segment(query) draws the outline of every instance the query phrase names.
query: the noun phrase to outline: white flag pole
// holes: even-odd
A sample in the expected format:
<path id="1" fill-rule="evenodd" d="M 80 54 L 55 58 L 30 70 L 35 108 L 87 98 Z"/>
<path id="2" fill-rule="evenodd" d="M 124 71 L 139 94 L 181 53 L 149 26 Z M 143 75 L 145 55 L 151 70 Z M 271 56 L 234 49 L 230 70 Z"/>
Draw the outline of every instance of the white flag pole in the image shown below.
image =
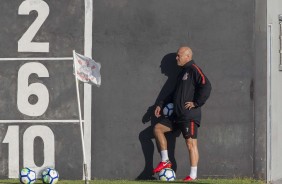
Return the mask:
<path id="1" fill-rule="evenodd" d="M 73 50 L 73 57 L 75 73 L 76 90 L 77 94 L 78 107 L 79 115 L 80 128 L 81 134 L 82 147 L 83 157 L 83 164 L 85 176 L 85 184 L 88 184 L 88 176 L 86 160 L 85 149 L 84 137 L 82 121 L 81 110 L 80 97 L 78 84 L 77 73 L 77 68 L 75 60 L 75 50 Z"/>

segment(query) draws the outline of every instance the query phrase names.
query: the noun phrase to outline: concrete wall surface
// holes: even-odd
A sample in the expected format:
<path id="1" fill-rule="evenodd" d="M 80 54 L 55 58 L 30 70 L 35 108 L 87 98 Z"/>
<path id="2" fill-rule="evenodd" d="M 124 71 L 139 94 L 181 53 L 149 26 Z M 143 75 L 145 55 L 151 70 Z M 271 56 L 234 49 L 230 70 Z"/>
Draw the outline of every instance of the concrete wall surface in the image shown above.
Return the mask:
<path id="1" fill-rule="evenodd" d="M 282 129 L 281 121 L 282 117 L 281 111 L 282 107 L 281 93 L 282 91 L 281 83 L 282 79 L 282 71 L 279 70 L 279 66 L 281 63 L 281 58 L 279 52 L 281 50 L 280 37 L 281 36 L 279 20 L 279 15 L 282 14 L 282 2 L 277 0 L 267 1 L 267 12 L 268 34 L 267 33 L 268 41 L 268 181 L 276 181 L 282 178 L 282 172 L 281 174 L 282 166 L 282 161 L 281 157 L 282 151 L 282 147 L 281 143 L 282 137 L 281 133 Z"/>
<path id="2" fill-rule="evenodd" d="M 267 2 L 263 0 L 255 0 L 255 33 L 254 35 L 255 39 L 254 43 L 255 47 L 254 77 L 254 120 L 255 124 L 254 129 L 254 137 L 255 141 L 254 148 L 254 176 L 256 178 L 266 179 L 267 169 L 267 122 L 267 69 L 267 22 L 267 15 L 266 17 L 267 9 Z"/>
<path id="3" fill-rule="evenodd" d="M 151 172 L 161 159 L 153 135 L 153 127 L 159 120 L 153 115 L 155 103 L 163 98 L 173 90 L 180 68 L 176 66 L 175 53 L 180 46 L 187 45 L 192 48 L 195 61 L 210 80 L 213 88 L 209 99 L 202 109 L 202 120 L 198 135 L 200 158 L 198 169 L 198 178 L 213 178 L 252 177 L 266 179 L 266 166 L 269 172 L 267 178 L 271 180 L 281 179 L 281 164 L 279 158 L 281 151 L 279 122 L 281 118 L 279 101 L 281 73 L 278 69 L 278 16 L 281 4 L 278 0 L 268 1 L 268 5 L 264 0 L 91 0 L 58 0 L 54 1 L 36 0 L 0 0 L 0 123 L 0 178 L 17 178 L 19 169 L 25 166 L 33 168 L 39 173 L 46 167 L 54 167 L 59 171 L 61 179 L 81 179 L 83 175 L 82 166 L 83 157 L 81 145 L 75 82 L 73 74 L 72 50 L 91 56 L 102 65 L 102 85 L 98 88 L 80 84 L 85 133 L 87 164 L 92 179 L 155 179 Z M 188 152 L 182 136 L 179 132 L 167 133 L 169 156 L 178 179 L 184 178 L 190 171 Z M 266 44 L 267 40 L 267 23 L 272 24 L 269 34 L 273 37 L 272 48 L 267 66 Z M 273 9 L 266 19 L 266 5 Z M 270 130 L 268 140 L 271 144 L 266 143 L 266 130 Z M 266 164 L 266 144 L 270 153 Z"/>
<path id="4" fill-rule="evenodd" d="M 35 170 L 39 178 L 42 171 L 48 167 L 56 168 L 59 172 L 61 179 L 81 179 L 83 174 L 82 167 L 82 156 L 77 101 L 75 79 L 73 73 L 72 49 L 80 53 L 86 50 L 84 46 L 86 42 L 84 38 L 85 23 L 85 1 L 67 0 L 54 1 L 32 0 L 14 0 L 10 1 L 0 0 L 0 86 L 0 158 L 0 178 L 19 178 L 19 170 L 25 167 Z"/>
<path id="5" fill-rule="evenodd" d="M 200 160 L 198 170 L 199 177 L 253 177 L 255 172 L 261 172 L 261 178 L 265 177 L 265 171 L 259 168 L 255 171 L 254 167 L 255 149 L 254 131 L 255 127 L 253 114 L 254 110 L 254 72 L 255 53 L 254 40 L 255 0 L 219 0 L 215 1 L 205 0 L 117 0 L 110 0 L 102 1 L 94 0 L 93 39 L 93 58 L 102 63 L 102 87 L 93 89 L 92 156 L 92 174 L 94 178 L 103 178 L 152 179 L 151 171 L 158 163 L 160 159 L 153 136 L 153 127 L 157 120 L 153 114 L 155 101 L 166 95 L 173 89 L 175 78 L 179 70 L 175 64 L 175 52 L 180 45 L 189 45 L 193 49 L 195 61 L 203 70 L 211 81 L 213 89 L 210 99 L 203 108 L 202 126 L 200 127 L 198 140 L 200 153 Z M 182 178 L 189 174 L 188 152 L 181 134 L 168 134 L 169 146 L 169 155 L 177 172 L 177 177 Z M 261 147 L 256 147 L 258 153 L 265 152 Z M 265 134 L 256 135 L 262 138 Z"/>

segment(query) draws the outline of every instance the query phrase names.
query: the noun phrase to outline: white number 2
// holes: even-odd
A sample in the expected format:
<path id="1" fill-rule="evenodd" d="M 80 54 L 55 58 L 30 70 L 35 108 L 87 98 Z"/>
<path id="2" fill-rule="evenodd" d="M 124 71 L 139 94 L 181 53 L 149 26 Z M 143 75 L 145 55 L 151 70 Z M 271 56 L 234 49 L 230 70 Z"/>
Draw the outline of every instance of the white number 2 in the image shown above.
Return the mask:
<path id="1" fill-rule="evenodd" d="M 18 52 L 49 52 L 49 42 L 32 42 L 32 40 L 44 22 L 47 18 L 50 12 L 48 4 L 42 0 L 24 0 L 19 7 L 18 12 L 19 15 L 29 15 L 30 12 L 34 10 L 37 11 L 38 15 L 34 22 L 31 25 L 18 41 Z"/>

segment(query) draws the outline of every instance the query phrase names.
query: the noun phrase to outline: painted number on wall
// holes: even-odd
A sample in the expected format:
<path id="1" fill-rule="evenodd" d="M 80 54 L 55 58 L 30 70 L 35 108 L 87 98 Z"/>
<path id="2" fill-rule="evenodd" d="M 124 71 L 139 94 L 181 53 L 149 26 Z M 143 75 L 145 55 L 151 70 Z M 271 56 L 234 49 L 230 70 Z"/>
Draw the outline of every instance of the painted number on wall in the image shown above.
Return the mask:
<path id="1" fill-rule="evenodd" d="M 34 125 L 27 128 L 23 134 L 23 137 L 20 139 L 19 125 L 8 126 L 8 128 L 3 143 L 7 143 L 9 151 L 8 165 L 9 169 L 8 178 L 17 178 L 19 169 L 20 158 L 20 144 L 23 145 L 23 167 L 29 167 L 33 169 L 38 173 L 45 167 L 54 167 L 55 163 L 55 141 L 54 134 L 48 126 L 38 125 Z M 30 83 L 29 78 L 31 74 L 36 74 L 38 78 L 45 77 L 49 77 L 48 69 L 42 64 L 38 62 L 29 62 L 22 65 L 18 70 L 17 99 L 17 106 L 19 111 L 26 116 L 35 117 L 43 115 L 47 110 L 49 103 L 49 92 L 46 86 L 41 83 Z M 38 16 L 18 41 L 18 52 L 49 52 L 49 42 L 32 42 L 33 39 L 44 22 L 48 17 L 50 9 L 47 3 L 42 0 L 25 0 L 19 5 L 18 12 L 18 16 L 27 15 L 32 11 L 37 11 Z M 42 155 L 44 161 L 41 166 L 36 165 L 34 159 L 34 139 L 37 137 L 41 138 L 44 144 L 44 155 Z M 31 103 L 29 99 L 31 95 L 35 95 L 37 99 L 36 103 Z M 20 140 L 24 141 L 21 143 Z"/>
<path id="2" fill-rule="evenodd" d="M 49 7 L 47 3 L 45 1 L 41 0 L 24 0 L 19 7 L 18 12 L 19 15 L 29 15 L 30 12 L 34 10 L 38 13 L 38 15 L 34 22 L 33 22 L 27 30 L 18 41 L 18 52 L 49 52 L 49 43 L 47 42 L 32 42 L 32 40 L 44 22 L 47 18 L 49 14 Z"/>
<path id="3" fill-rule="evenodd" d="M 45 126 L 38 125 L 36 126 L 32 126 L 27 129 L 26 130 L 23 135 L 23 165 L 29 167 L 33 169 L 38 173 L 47 166 L 54 166 L 55 155 L 54 136 L 53 132 L 49 127 Z M 9 170 L 9 178 L 18 178 L 19 158 L 19 149 L 20 145 L 19 140 L 19 126 L 9 126 L 5 137 L 2 143 L 8 143 L 9 145 L 8 150 L 9 148 L 9 157 L 8 161 L 9 165 L 8 164 Z M 43 140 L 44 146 L 44 161 L 41 166 L 37 166 L 34 161 L 34 141 L 35 137 L 39 137 Z"/>
<path id="4" fill-rule="evenodd" d="M 25 63 L 19 70 L 18 73 L 18 82 L 17 101 L 17 105 L 20 112 L 26 115 L 31 116 L 39 116 L 43 115 L 46 110 L 47 110 L 49 102 L 49 94 L 48 90 L 44 84 L 40 83 L 35 83 L 29 84 L 29 76 L 32 74 L 37 74 L 39 78 L 40 77 L 49 77 L 49 73 L 47 69 L 43 64 L 36 62 Z M 38 100 L 35 104 L 31 104 L 29 101 L 29 97 L 32 95 L 36 95 Z"/>

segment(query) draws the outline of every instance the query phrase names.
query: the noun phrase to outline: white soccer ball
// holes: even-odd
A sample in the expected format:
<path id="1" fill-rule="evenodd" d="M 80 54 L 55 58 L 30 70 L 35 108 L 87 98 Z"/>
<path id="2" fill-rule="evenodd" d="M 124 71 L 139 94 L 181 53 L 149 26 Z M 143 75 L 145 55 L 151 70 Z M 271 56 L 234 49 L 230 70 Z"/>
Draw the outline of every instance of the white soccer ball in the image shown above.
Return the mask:
<path id="1" fill-rule="evenodd" d="M 21 183 L 24 184 L 31 184 L 35 183 L 36 179 L 36 175 L 35 171 L 34 171 L 29 168 L 26 167 L 24 168 L 20 171 L 19 178 Z"/>
<path id="2" fill-rule="evenodd" d="M 166 117 L 172 116 L 170 115 L 174 112 L 173 111 L 174 106 L 173 103 L 169 103 L 165 105 L 163 109 L 163 115 Z"/>
<path id="3" fill-rule="evenodd" d="M 57 171 L 55 169 L 51 168 L 49 168 L 45 169 L 42 173 L 42 182 L 45 184 L 53 184 L 57 183 L 59 179 L 59 175 Z"/>
<path id="4" fill-rule="evenodd" d="M 159 180 L 164 181 L 174 181 L 176 179 L 176 175 L 173 169 L 169 168 L 165 168 L 159 172 L 158 177 L 159 175 Z"/>

